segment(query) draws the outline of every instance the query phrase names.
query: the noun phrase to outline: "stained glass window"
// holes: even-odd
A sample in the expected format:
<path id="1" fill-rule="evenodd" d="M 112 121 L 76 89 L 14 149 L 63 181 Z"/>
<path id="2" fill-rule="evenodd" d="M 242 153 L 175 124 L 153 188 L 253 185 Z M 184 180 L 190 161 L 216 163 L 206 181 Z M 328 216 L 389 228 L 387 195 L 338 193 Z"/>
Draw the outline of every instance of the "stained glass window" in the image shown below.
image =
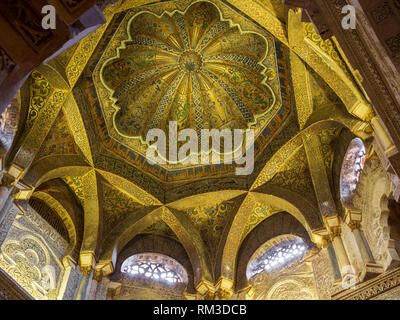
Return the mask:
<path id="1" fill-rule="evenodd" d="M 132 256 L 125 260 L 121 267 L 121 272 L 131 276 L 149 279 L 154 280 L 152 281 L 168 284 L 179 284 L 187 281 L 187 276 L 185 271 L 181 265 L 175 260 L 164 255 L 148 253 L 146 254 L 140 254 Z"/>
<path id="2" fill-rule="evenodd" d="M 295 238 L 287 240 L 282 241 L 276 244 L 267 250 L 258 258 L 252 260 L 249 264 L 247 268 L 247 278 L 251 279 L 255 277 L 263 272 L 271 272 L 276 271 L 301 260 L 304 256 L 307 250 L 307 246 L 301 238 L 295 237 Z"/>

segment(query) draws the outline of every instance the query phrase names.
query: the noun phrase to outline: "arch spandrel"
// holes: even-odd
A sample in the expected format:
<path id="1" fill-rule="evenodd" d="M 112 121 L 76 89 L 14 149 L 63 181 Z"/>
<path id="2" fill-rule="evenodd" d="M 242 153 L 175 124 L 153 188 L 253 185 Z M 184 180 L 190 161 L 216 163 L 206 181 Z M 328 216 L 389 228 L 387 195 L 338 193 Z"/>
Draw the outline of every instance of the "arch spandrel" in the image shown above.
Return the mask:
<path id="1" fill-rule="evenodd" d="M 118 254 L 124 247 L 135 235 L 139 234 L 154 223 L 156 221 L 162 219 L 162 206 L 150 206 L 148 207 L 143 207 L 133 214 L 129 215 L 116 226 L 113 230 L 103 237 L 101 248 L 100 261 L 113 261 L 114 264 Z"/>

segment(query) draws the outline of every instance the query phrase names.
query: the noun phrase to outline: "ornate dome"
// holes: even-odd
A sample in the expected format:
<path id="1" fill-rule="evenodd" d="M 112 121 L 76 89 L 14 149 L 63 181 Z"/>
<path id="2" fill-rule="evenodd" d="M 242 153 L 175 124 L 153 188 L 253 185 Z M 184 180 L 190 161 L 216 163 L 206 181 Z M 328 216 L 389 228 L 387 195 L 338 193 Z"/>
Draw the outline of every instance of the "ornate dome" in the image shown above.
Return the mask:
<path id="1" fill-rule="evenodd" d="M 128 24 L 128 38 L 117 51 L 118 55 L 108 60 L 100 71 L 103 83 L 107 88 L 115 110 L 113 121 L 116 132 L 125 137 L 140 137 L 145 141 L 148 130 L 155 128 L 166 130 L 170 121 L 177 121 L 179 130 L 190 128 L 197 130 L 218 128 L 243 129 L 248 128 L 255 123 L 258 117 L 268 111 L 276 102 L 275 93 L 265 81 L 265 67 L 260 63 L 266 58 L 269 42 L 262 36 L 253 32 L 243 32 L 239 26 L 223 19 L 217 7 L 208 2 L 196 2 L 183 13 L 176 11 L 172 13 L 164 12 L 161 16 L 148 12 L 139 13 Z"/>
<path id="2" fill-rule="evenodd" d="M 93 138 L 103 145 L 105 149 L 131 165 L 160 179 L 169 182 L 219 176 L 229 176 L 235 172 L 237 164 L 213 164 L 176 162 L 166 156 L 167 162 L 147 163 L 147 155 L 151 141 L 146 140 L 150 129 L 159 129 L 169 136 L 170 131 L 174 133 L 176 122 L 178 130 L 193 129 L 198 133 L 198 143 L 202 143 L 200 130 L 254 129 L 254 156 L 255 162 L 283 129 L 290 125 L 291 132 L 297 130 L 294 126 L 294 99 L 290 72 L 289 49 L 266 29 L 223 2 L 215 2 L 191 0 L 155 3 L 140 7 L 132 8 L 123 6 L 117 10 L 95 47 L 89 46 L 84 48 L 92 51 L 74 94 L 80 105 L 86 104 L 97 133 Z M 225 142 L 222 149 L 216 151 L 222 158 L 233 151 L 225 149 Z M 105 165 L 109 158 L 100 157 L 95 160 Z M 239 156 L 240 150 L 235 148 L 234 157 Z M 179 140 L 178 147 L 186 143 Z M 167 155 L 169 146 L 167 137 Z M 242 147 L 242 154 L 247 151 Z M 202 148 L 201 152 L 208 152 Z"/>

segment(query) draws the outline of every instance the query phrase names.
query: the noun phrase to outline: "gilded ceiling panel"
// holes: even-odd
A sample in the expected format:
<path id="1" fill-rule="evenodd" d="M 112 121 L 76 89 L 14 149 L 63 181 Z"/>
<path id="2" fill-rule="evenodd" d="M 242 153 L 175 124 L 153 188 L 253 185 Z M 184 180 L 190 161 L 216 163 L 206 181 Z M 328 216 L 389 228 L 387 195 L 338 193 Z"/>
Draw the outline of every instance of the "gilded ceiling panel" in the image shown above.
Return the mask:
<path id="1" fill-rule="evenodd" d="M 210 252 L 211 256 L 215 258 L 215 254 L 218 248 L 219 243 L 221 239 L 222 233 L 227 221 L 231 215 L 235 214 L 235 209 L 234 202 L 230 200 L 231 201 L 225 201 L 217 204 L 211 205 L 206 205 L 189 209 L 185 211 L 187 215 L 199 231 L 201 236 L 206 244 Z"/>
<path id="2" fill-rule="evenodd" d="M 308 162 L 304 148 L 302 148 L 299 152 L 294 155 L 289 159 L 275 176 L 271 179 L 270 184 L 279 186 L 287 188 L 290 190 L 298 193 L 306 198 L 315 199 L 312 181 L 308 166 Z"/>
<path id="3" fill-rule="evenodd" d="M 146 233 L 159 235 L 168 237 L 178 240 L 177 236 L 175 234 L 171 228 L 163 221 L 158 221 L 150 226 L 145 230 L 141 233 L 147 234 Z"/>
<path id="4" fill-rule="evenodd" d="M 63 112 L 61 111 L 56 119 L 37 156 L 37 158 L 41 158 L 46 156 L 55 155 L 74 155 L 79 154 L 78 150 Z"/>
<path id="5" fill-rule="evenodd" d="M 306 33 L 306 38 L 310 41 L 320 49 L 326 54 L 348 75 L 350 74 L 346 65 L 341 56 L 334 43 L 331 39 L 323 40 L 320 35 L 316 31 L 314 25 L 311 23 L 304 23 L 303 25 Z"/>
<path id="6" fill-rule="evenodd" d="M 103 183 L 103 204 L 102 202 L 103 209 L 103 221 L 104 231 L 105 235 L 109 231 L 127 216 L 134 213 L 137 209 L 143 207 L 133 199 L 124 193 L 114 188 L 106 183 Z"/>
<path id="7" fill-rule="evenodd" d="M 37 118 L 40 112 L 44 110 L 47 101 L 50 97 L 52 93 L 52 89 L 47 79 L 43 77 L 41 73 L 34 71 L 28 80 L 30 83 L 30 96 L 29 109 L 27 118 L 24 130 L 25 133 L 29 132 L 29 129 L 32 128 L 34 122 Z"/>
<path id="8" fill-rule="evenodd" d="M 314 111 L 321 107 L 329 105 L 335 105 L 339 104 L 343 104 L 339 97 L 336 94 L 317 73 L 309 67 L 307 69 L 310 75 L 310 82 L 311 86 L 313 103 Z"/>

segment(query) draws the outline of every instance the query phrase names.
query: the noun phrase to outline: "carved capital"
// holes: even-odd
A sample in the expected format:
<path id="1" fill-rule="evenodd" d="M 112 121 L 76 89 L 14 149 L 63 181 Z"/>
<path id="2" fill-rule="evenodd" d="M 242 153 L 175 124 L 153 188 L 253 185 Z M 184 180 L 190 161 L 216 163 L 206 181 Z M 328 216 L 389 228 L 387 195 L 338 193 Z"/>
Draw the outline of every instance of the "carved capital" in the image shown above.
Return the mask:
<path id="1" fill-rule="evenodd" d="M 200 295 L 204 297 L 205 300 L 214 300 L 216 288 L 215 288 L 213 283 L 204 279 L 202 279 L 202 281 L 196 286 L 196 290 Z"/>
<path id="2" fill-rule="evenodd" d="M 341 225 L 342 221 L 340 217 L 337 215 L 335 216 L 333 216 L 325 218 L 325 223 L 329 231 L 330 236 L 332 240 L 336 237 L 341 235 L 342 231 Z"/>
<path id="3" fill-rule="evenodd" d="M 331 241 L 330 236 L 329 238 L 329 233 L 328 229 L 324 228 L 320 228 L 322 229 L 314 230 L 312 231 L 311 235 L 311 239 L 315 245 L 316 244 L 318 248 L 326 248 L 329 244 Z"/>
<path id="4" fill-rule="evenodd" d="M 229 300 L 233 294 L 234 293 L 233 288 L 234 283 L 233 280 L 223 277 L 222 276 L 218 282 L 217 281 L 216 287 L 216 291 L 215 298 L 221 300 Z"/>
<path id="5" fill-rule="evenodd" d="M 361 227 L 362 217 L 362 213 L 360 210 L 356 209 L 352 209 L 346 208 L 344 220 L 347 225 L 349 226 L 352 231 L 356 229 L 360 229 Z"/>
<path id="6" fill-rule="evenodd" d="M 88 275 L 94 270 L 96 261 L 95 262 L 94 252 L 90 251 L 84 251 L 86 252 L 81 252 L 79 260 L 79 264 L 81 269 L 82 274 L 87 275 Z"/>

